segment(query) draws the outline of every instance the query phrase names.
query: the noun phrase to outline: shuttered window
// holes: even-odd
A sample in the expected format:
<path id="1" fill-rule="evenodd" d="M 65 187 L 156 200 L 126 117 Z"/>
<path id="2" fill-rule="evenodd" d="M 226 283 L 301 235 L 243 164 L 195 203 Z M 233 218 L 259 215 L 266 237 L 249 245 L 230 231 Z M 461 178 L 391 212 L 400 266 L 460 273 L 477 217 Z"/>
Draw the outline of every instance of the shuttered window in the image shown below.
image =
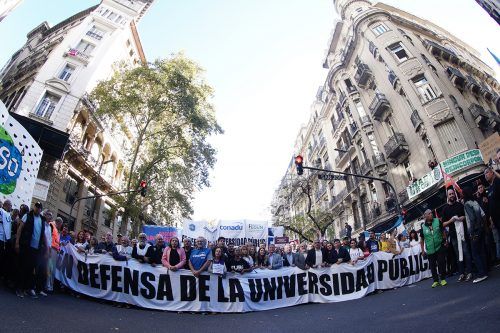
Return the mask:
<path id="1" fill-rule="evenodd" d="M 466 150 L 467 148 L 465 141 L 455 120 L 452 120 L 435 127 L 442 145 L 446 153 L 447 157 L 450 157 Z"/>

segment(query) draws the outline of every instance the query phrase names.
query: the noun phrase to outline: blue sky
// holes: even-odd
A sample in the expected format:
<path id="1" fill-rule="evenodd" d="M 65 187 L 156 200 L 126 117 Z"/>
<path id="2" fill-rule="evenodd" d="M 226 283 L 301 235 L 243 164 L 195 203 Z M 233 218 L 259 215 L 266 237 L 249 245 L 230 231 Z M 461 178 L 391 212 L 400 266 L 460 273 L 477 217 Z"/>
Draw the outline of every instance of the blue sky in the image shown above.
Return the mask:
<path id="1" fill-rule="evenodd" d="M 225 130 L 225 134 L 212 140 L 219 152 L 217 165 L 212 174 L 212 186 L 196 196 L 194 218 L 199 219 L 265 219 L 269 217 L 269 206 L 273 192 L 285 170 L 292 155 L 295 138 L 301 123 L 306 122 L 318 87 L 322 84 L 327 73 L 321 66 L 337 15 L 332 0 L 157 0 L 138 27 L 147 59 L 151 60 L 181 51 L 205 68 L 207 81 L 215 88 L 214 102 L 219 121 Z M 498 68 L 486 51 L 486 46 L 500 54 L 498 25 L 472 0 L 389 0 L 385 2 L 442 26 L 481 52 L 483 59 L 498 72 Z M 0 67 L 25 41 L 26 33 L 44 20 L 53 25 L 79 11 L 100 2 L 93 0 L 26 0 L 0 24 L 1 45 L 0 52 Z"/>

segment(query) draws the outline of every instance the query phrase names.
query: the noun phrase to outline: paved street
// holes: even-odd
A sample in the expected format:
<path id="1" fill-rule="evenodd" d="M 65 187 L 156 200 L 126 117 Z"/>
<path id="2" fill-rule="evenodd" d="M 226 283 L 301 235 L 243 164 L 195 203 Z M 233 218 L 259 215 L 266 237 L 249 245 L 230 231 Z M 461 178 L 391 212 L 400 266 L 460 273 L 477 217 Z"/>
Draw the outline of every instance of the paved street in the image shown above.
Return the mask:
<path id="1" fill-rule="evenodd" d="M 497 332 L 500 324 L 500 267 L 491 272 L 489 279 L 482 283 L 475 285 L 471 283 L 456 283 L 456 277 L 448 280 L 450 285 L 431 290 L 429 279 L 417 284 L 352 301 L 328 304 L 311 304 L 275 310 L 241 314 L 228 314 L 206 315 L 119 308 L 90 299 L 80 299 L 64 294 L 56 294 L 43 299 L 18 298 L 4 289 L 0 289 L 0 332 L 12 332 L 45 331 L 58 332 L 64 329 L 70 332 L 99 332 L 114 331 L 127 332 L 188 330 L 190 332 L 289 332 L 302 331 L 329 332 L 333 329 L 354 332 L 376 332 L 420 330 L 426 332 Z"/>

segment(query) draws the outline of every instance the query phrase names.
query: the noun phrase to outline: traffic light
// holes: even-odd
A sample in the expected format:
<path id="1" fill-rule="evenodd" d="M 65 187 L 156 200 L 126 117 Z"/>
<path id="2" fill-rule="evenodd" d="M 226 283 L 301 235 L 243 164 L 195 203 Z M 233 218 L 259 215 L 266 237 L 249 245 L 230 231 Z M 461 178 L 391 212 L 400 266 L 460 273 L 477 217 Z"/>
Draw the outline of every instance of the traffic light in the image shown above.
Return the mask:
<path id="1" fill-rule="evenodd" d="M 295 157 L 295 163 L 298 175 L 302 175 L 303 173 L 303 157 L 300 155 L 299 155 Z"/>
<path id="2" fill-rule="evenodd" d="M 147 193 L 147 182 L 144 180 L 143 179 L 140 183 L 140 189 L 141 187 L 140 193 L 142 197 L 145 197 Z"/>

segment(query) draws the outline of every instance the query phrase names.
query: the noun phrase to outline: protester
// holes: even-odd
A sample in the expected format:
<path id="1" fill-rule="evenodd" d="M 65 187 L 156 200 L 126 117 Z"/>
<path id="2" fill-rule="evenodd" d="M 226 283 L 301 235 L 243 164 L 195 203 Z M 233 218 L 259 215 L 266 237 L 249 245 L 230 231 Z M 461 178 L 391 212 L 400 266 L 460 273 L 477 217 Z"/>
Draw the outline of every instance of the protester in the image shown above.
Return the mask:
<path id="1" fill-rule="evenodd" d="M 346 249 L 341 246 L 341 243 L 339 239 L 335 239 L 333 245 L 334 245 L 334 249 L 333 254 L 334 252 L 333 260 L 332 260 L 334 264 L 348 263 L 350 262 L 350 258 L 349 253 Z"/>
<path id="2" fill-rule="evenodd" d="M 196 240 L 196 247 L 192 251 L 189 260 L 189 266 L 192 273 L 195 277 L 199 277 L 200 274 L 207 269 L 210 264 L 212 260 L 212 256 L 211 251 L 206 246 L 206 239 L 202 237 L 198 237 Z"/>
<path id="3" fill-rule="evenodd" d="M 137 260 L 141 263 L 148 263 L 146 255 L 151 244 L 150 245 L 147 241 L 147 235 L 144 233 L 140 233 L 138 236 L 138 242 L 137 244 L 133 246 L 132 254 L 132 258 L 136 259 Z"/>
<path id="4" fill-rule="evenodd" d="M 382 234 L 381 232 L 379 243 L 379 248 L 381 252 L 390 252 L 390 243 L 387 239 L 386 233 L 384 231 Z"/>
<path id="5" fill-rule="evenodd" d="M 323 250 L 323 258 L 324 266 L 329 266 L 335 263 L 334 257 L 335 257 L 334 251 L 334 247 L 332 243 L 330 242 L 328 242 L 325 249 L 321 249 Z"/>
<path id="6" fill-rule="evenodd" d="M 433 212 L 429 209 L 427 209 L 424 214 L 424 222 L 421 227 L 420 236 L 421 252 L 424 257 L 427 256 L 433 280 L 432 289 L 440 285 L 444 286 L 448 285 L 445 279 L 446 276 L 444 255 L 445 257 L 445 249 L 442 245 L 443 239 L 443 223 L 438 219 L 433 217 Z"/>
<path id="7" fill-rule="evenodd" d="M 0 209 L 0 279 L 4 279 L 5 285 L 13 276 L 12 272 L 8 269 L 13 266 L 13 257 L 12 234 L 12 229 L 13 229 L 11 212 L 12 208 L 11 201 L 7 199 L 3 203 Z"/>
<path id="8" fill-rule="evenodd" d="M 375 237 L 375 233 L 374 231 L 370 231 L 369 235 L 369 239 L 366 242 L 366 246 L 370 254 L 371 253 L 372 253 L 380 251 L 379 243 L 378 242 Z"/>
<path id="9" fill-rule="evenodd" d="M 132 254 L 133 248 L 130 244 L 130 241 L 128 237 L 127 236 L 123 236 L 121 239 L 121 242 L 115 247 L 117 252 L 117 254 L 125 256 L 128 258 L 131 258 Z"/>
<path id="10" fill-rule="evenodd" d="M 256 266 L 259 268 L 264 269 L 262 268 L 267 268 L 269 264 L 268 257 L 265 248 L 259 247 L 259 250 L 256 259 Z"/>
<path id="11" fill-rule="evenodd" d="M 222 251 L 222 255 L 225 257 L 227 257 L 227 249 L 225 241 L 226 241 L 225 237 L 221 236 L 217 239 L 217 242 L 215 246 L 212 250 L 212 254 L 214 257 L 215 252 L 215 249 L 219 247 Z"/>
<path id="12" fill-rule="evenodd" d="M 190 269 L 189 264 L 189 259 L 193 248 L 192 247 L 191 241 L 189 238 L 185 238 L 183 241 L 183 248 L 185 252 L 186 256 L 186 262 L 183 268 L 184 269 Z"/>
<path id="13" fill-rule="evenodd" d="M 75 247 L 79 253 L 84 253 L 86 248 L 88 244 L 85 238 L 85 232 L 83 231 L 79 231 L 81 232 L 78 232 L 75 243 Z"/>
<path id="14" fill-rule="evenodd" d="M 478 275 L 473 281 L 473 283 L 481 282 L 487 278 L 487 270 L 486 255 L 484 245 L 484 219 L 485 215 L 479 204 L 477 202 L 474 197 L 472 188 L 468 187 L 463 189 L 464 199 L 464 205 L 465 215 L 471 242 L 471 250 L 475 265 L 478 271 Z"/>
<path id="15" fill-rule="evenodd" d="M 24 297 L 24 291 L 28 291 L 28 295 L 34 298 L 38 297 L 34 290 L 43 291 L 43 278 L 39 268 L 37 277 L 34 276 L 35 269 L 38 265 L 39 257 L 44 255 L 47 250 L 44 248 L 46 243 L 45 236 L 45 217 L 42 216 L 42 204 L 38 201 L 34 206 L 33 210 L 23 216 L 22 221 L 17 230 L 15 249 L 20 258 L 20 269 L 16 294 L 20 297 Z"/>
<path id="16" fill-rule="evenodd" d="M 213 259 L 210 263 L 210 265 L 208 271 L 213 274 L 223 276 L 221 277 L 225 278 L 227 270 L 224 259 L 223 252 L 221 247 L 216 247 L 215 250 Z"/>
<path id="17" fill-rule="evenodd" d="M 282 256 L 278 253 L 276 253 L 276 247 L 273 243 L 269 245 L 268 264 L 268 268 L 273 270 L 282 268 L 283 266 L 283 260 Z"/>
<path id="18" fill-rule="evenodd" d="M 93 236 L 90 241 L 86 248 L 86 253 L 90 255 L 99 254 L 99 247 L 98 240 L 97 238 Z"/>
<path id="19" fill-rule="evenodd" d="M 71 237 L 68 230 L 69 230 L 67 225 L 65 224 L 64 223 L 61 230 L 60 239 L 60 244 L 61 246 L 65 246 L 69 243 L 71 243 Z"/>
<path id="20" fill-rule="evenodd" d="M 490 217 L 490 219 L 499 233 L 500 233 L 500 178 L 496 177 L 496 176 L 491 167 L 489 167 L 484 170 L 484 176 L 489 186 L 488 189 L 488 214 Z"/>
<path id="21" fill-rule="evenodd" d="M 248 263 L 248 262 L 241 257 L 241 252 L 240 248 L 235 248 L 234 251 L 234 257 L 229 260 L 226 264 L 227 268 L 227 271 L 232 272 L 243 274 L 252 270 L 251 266 Z"/>
<path id="22" fill-rule="evenodd" d="M 418 238 L 418 234 L 415 230 L 411 230 L 409 235 L 410 241 L 410 247 L 420 246 L 420 243 Z"/>
<path id="23" fill-rule="evenodd" d="M 348 252 L 350 248 L 350 238 L 346 237 L 344 237 L 341 242 L 341 247 L 342 247 Z"/>
<path id="24" fill-rule="evenodd" d="M 364 255 L 363 251 L 359 248 L 358 249 L 356 240 L 351 240 L 350 244 L 349 255 L 349 256 L 351 260 L 351 264 L 354 265 L 360 260 L 362 260 L 364 259 Z"/>
<path id="25" fill-rule="evenodd" d="M 307 254 L 307 247 L 305 243 L 303 243 L 299 245 L 298 250 L 295 254 L 294 261 L 295 265 L 299 268 L 303 270 L 305 270 L 309 269 L 309 267 L 306 262 Z"/>
<path id="26" fill-rule="evenodd" d="M 162 263 L 162 259 L 163 253 L 165 246 L 163 237 L 160 233 L 155 236 L 155 245 L 149 247 L 146 253 L 145 257 L 146 261 L 154 267 L 157 265 L 161 265 Z"/>
<path id="27" fill-rule="evenodd" d="M 465 223 L 464 205 L 457 201 L 456 193 L 454 188 L 450 187 L 447 191 L 447 202 L 442 210 L 441 217 L 442 215 L 443 226 L 449 228 L 449 235 L 450 239 L 458 265 L 458 270 L 460 274 L 458 281 L 469 281 L 472 277 L 472 266 L 470 252 L 468 242 L 468 235 L 467 226 Z"/>
<path id="28" fill-rule="evenodd" d="M 292 253 L 296 254 L 294 253 L 296 253 L 298 248 L 297 247 L 297 243 L 293 240 L 291 241 L 290 241 L 289 245 L 290 245 Z"/>
<path id="29" fill-rule="evenodd" d="M 325 258 L 324 249 L 322 249 L 321 245 L 322 245 L 319 239 L 316 239 L 313 244 L 313 249 L 309 250 L 307 254 L 306 261 L 306 263 L 309 267 L 314 268 L 324 267 L 325 265 Z"/>
<path id="30" fill-rule="evenodd" d="M 247 261 L 250 266 L 251 267 L 253 268 L 255 264 L 254 261 L 253 257 L 249 254 L 249 247 L 254 247 L 251 245 L 244 245 L 246 246 L 242 246 L 240 250 L 241 251 L 241 255 L 244 260 Z"/>
<path id="31" fill-rule="evenodd" d="M 287 243 L 284 247 L 283 262 L 283 266 L 288 267 L 295 267 L 295 257 L 293 252 L 292 251 L 292 247 L 288 244 Z"/>
<path id="32" fill-rule="evenodd" d="M 234 258 L 234 253 L 235 245 L 233 241 L 231 239 L 228 243 L 227 248 L 227 250 L 225 254 L 226 255 L 226 259 L 228 260 L 232 259 L 233 256 Z"/>
<path id="33" fill-rule="evenodd" d="M 349 239 L 351 238 L 352 228 L 346 221 L 344 229 L 346 237 Z"/>
<path id="34" fill-rule="evenodd" d="M 99 249 L 100 253 L 106 254 L 105 253 L 111 254 L 113 253 L 113 249 L 115 245 L 113 241 L 113 236 L 111 232 L 107 232 L 104 237 L 104 241 L 100 243 L 99 242 L 99 246 L 98 251 Z"/>
<path id="35" fill-rule="evenodd" d="M 179 240 L 176 236 L 170 239 L 170 245 L 166 247 L 163 252 L 162 261 L 163 266 L 173 271 L 176 271 L 183 268 L 186 262 L 186 254 L 184 249 L 179 246 Z"/>
<path id="36" fill-rule="evenodd" d="M 398 247 L 397 252 L 398 250 L 399 254 L 402 254 L 404 250 L 410 248 L 410 241 L 409 241 L 404 233 L 397 235 L 398 242 L 397 243 Z"/>
<path id="37" fill-rule="evenodd" d="M 248 247 L 248 255 L 252 260 L 254 264 L 253 266 L 255 266 L 257 253 L 256 251 L 256 247 L 253 245 L 249 246 Z"/>

